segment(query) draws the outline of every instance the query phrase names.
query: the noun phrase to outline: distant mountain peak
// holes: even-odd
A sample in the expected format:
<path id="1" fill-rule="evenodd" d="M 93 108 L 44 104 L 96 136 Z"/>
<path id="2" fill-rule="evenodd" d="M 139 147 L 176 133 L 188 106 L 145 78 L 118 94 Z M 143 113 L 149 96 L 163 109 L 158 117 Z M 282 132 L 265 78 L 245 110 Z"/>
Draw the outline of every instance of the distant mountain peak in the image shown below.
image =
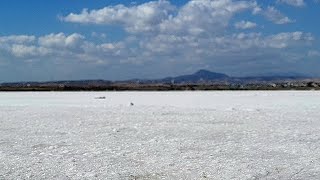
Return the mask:
<path id="1" fill-rule="evenodd" d="M 211 73 L 213 72 L 203 69 L 201 69 L 196 72 L 193 74 L 202 74 Z"/>
<path id="2" fill-rule="evenodd" d="M 211 81 L 224 80 L 229 78 L 229 76 L 225 74 L 213 72 L 204 69 L 200 69 L 200 70 L 194 73 L 195 74 L 185 75 L 174 77 L 162 79 L 162 81 L 166 82 L 167 81 L 173 81 L 177 83 L 189 82 L 193 82 L 193 83 L 197 82 L 206 81 Z"/>
<path id="3" fill-rule="evenodd" d="M 193 74 L 194 75 L 198 76 L 202 76 L 204 78 L 209 78 L 207 77 L 215 79 L 216 78 L 228 78 L 229 76 L 225 74 L 213 72 L 203 69 L 200 69 L 200 70 Z"/>

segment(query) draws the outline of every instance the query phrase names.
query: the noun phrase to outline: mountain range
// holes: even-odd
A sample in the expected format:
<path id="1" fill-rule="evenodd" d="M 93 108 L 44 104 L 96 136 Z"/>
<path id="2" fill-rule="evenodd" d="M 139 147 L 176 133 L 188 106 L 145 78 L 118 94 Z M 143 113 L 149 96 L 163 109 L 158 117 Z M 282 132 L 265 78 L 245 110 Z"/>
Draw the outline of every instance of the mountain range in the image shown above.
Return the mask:
<path id="1" fill-rule="evenodd" d="M 39 86 L 46 85 L 55 85 L 60 84 L 58 85 L 77 86 L 101 86 L 115 84 L 200 84 L 223 83 L 227 83 L 244 84 L 253 83 L 276 82 L 280 82 L 304 80 L 313 79 L 307 76 L 295 75 L 279 75 L 263 76 L 241 77 L 232 77 L 222 73 L 213 72 L 206 70 L 202 69 L 192 74 L 173 77 L 168 77 L 160 79 L 136 79 L 121 81 L 97 80 L 88 80 L 68 81 L 70 80 L 62 81 L 36 82 L 24 82 L 8 83 L 4 83 L 0 84 L 2 86 L 10 86 L 33 85 Z"/>
<path id="2" fill-rule="evenodd" d="M 232 77 L 222 73 L 212 72 L 207 70 L 201 69 L 193 74 L 177 76 L 175 77 L 168 77 L 160 79 L 150 80 L 137 79 L 133 80 L 125 81 L 126 82 L 137 82 L 137 81 L 145 83 L 172 83 L 176 84 L 187 83 L 217 83 L 221 82 L 238 83 L 248 83 L 267 82 L 274 81 L 278 82 L 283 81 L 295 80 L 310 79 L 310 77 L 296 74 L 288 75 L 281 75 L 259 76 L 237 77 Z"/>

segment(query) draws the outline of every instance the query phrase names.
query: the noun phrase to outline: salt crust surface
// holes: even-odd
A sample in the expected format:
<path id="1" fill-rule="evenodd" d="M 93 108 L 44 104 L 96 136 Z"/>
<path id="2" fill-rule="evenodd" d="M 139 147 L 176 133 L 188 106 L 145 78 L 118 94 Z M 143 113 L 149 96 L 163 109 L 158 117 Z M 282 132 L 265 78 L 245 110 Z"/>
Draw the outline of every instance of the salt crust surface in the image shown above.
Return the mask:
<path id="1" fill-rule="evenodd" d="M 208 92 L 69 92 L 0 93 L 0 179 L 316 179 L 320 179 L 320 91 L 240 91 L 232 92 L 211 91 Z"/>

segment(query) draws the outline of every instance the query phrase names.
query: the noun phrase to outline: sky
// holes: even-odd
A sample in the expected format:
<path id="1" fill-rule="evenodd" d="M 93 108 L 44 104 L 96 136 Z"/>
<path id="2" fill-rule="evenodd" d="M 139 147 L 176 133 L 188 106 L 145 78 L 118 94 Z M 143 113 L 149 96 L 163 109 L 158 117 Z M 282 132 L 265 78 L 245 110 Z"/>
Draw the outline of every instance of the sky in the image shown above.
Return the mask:
<path id="1" fill-rule="evenodd" d="M 320 18 L 320 0 L 174 0 L 157 0 L 153 1 L 143 0 L 132 1 L 128 0 L 28 0 L 12 0 L 8 1 L 0 1 L 0 82 L 70 80 L 93 79 L 119 80 L 139 78 L 146 79 L 158 78 L 193 73 L 201 68 L 216 72 L 225 73 L 231 76 L 284 75 L 304 75 L 320 77 L 320 26 L 318 18 Z"/>

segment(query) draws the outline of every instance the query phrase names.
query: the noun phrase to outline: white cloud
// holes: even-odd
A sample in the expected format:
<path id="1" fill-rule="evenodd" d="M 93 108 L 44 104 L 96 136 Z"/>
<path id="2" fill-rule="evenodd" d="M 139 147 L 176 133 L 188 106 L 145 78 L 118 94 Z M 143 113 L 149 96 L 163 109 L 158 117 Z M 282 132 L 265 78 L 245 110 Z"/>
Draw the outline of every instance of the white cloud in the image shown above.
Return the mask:
<path id="1" fill-rule="evenodd" d="M 310 34 L 301 32 L 287 32 L 268 36 L 264 36 L 260 33 L 241 33 L 229 35 L 224 35 L 212 37 L 211 38 L 205 37 L 201 38 L 197 37 L 168 35 L 159 35 L 153 38 L 147 40 L 142 44 L 141 48 L 150 53 L 147 54 L 154 56 L 155 59 L 157 56 L 164 57 L 177 57 L 184 60 L 191 59 L 195 60 L 210 59 L 216 59 L 213 57 L 228 57 L 230 54 L 235 53 L 241 54 L 246 53 L 253 56 L 258 52 L 272 52 L 281 54 L 278 50 L 287 48 L 291 48 L 303 46 L 306 46 L 314 40 Z"/>
<path id="2" fill-rule="evenodd" d="M 138 5 L 127 7 L 123 5 L 109 6 L 101 9 L 89 10 L 85 9 L 80 13 L 71 13 L 65 17 L 61 17 L 61 21 L 85 24 L 114 25 L 122 25 L 127 32 L 135 34 L 144 33 L 152 33 L 153 35 L 161 33 L 164 34 L 175 34 L 208 35 L 215 35 L 224 32 L 225 28 L 229 25 L 230 19 L 238 13 L 245 11 L 251 10 L 255 16 L 258 14 L 262 15 L 268 20 L 276 24 L 285 24 L 295 22 L 288 17 L 284 15 L 278 10 L 273 7 L 268 7 L 264 9 L 258 5 L 257 1 L 247 1 L 241 0 L 237 1 L 231 0 L 191 0 L 181 7 L 176 7 L 166 0 L 160 0 L 158 1 L 153 1 Z M 236 26 L 236 28 L 243 29 L 254 28 L 256 24 L 249 22 L 239 22 Z"/>
<path id="3" fill-rule="evenodd" d="M 94 24 L 120 24 L 124 26 L 128 32 L 144 32 L 153 31 L 156 25 L 160 24 L 164 19 L 167 19 L 172 16 L 172 12 L 176 9 L 174 6 L 170 4 L 170 2 L 164 0 L 160 0 L 129 7 L 123 5 L 111 6 L 106 7 L 101 9 L 88 11 L 86 8 L 80 14 L 76 14 L 72 13 L 60 19 L 67 22 L 81 23 Z"/>
<path id="4" fill-rule="evenodd" d="M 118 42 L 108 42 L 108 39 L 104 39 L 106 42 L 100 43 L 89 41 L 82 35 L 76 33 L 68 35 L 62 33 L 45 35 L 40 37 L 28 36 L 12 36 L 20 38 L 4 37 L 0 39 L 16 39 L 11 43 L 6 43 L 0 46 L 3 50 L 9 51 L 17 57 L 32 56 L 39 54 L 40 57 L 45 55 L 65 59 L 71 59 L 88 60 L 103 62 L 109 61 L 114 63 L 140 61 L 153 61 L 161 57 L 167 57 L 164 59 L 197 60 L 208 59 L 218 56 L 228 56 L 230 52 L 238 52 L 257 53 L 251 49 L 266 49 L 270 50 L 283 49 L 288 47 L 303 46 L 314 39 L 310 34 L 299 32 L 280 33 L 268 36 L 265 36 L 261 33 L 249 33 L 229 34 L 228 31 L 230 20 L 238 13 L 246 11 L 251 11 L 255 14 L 261 14 L 274 23 L 281 24 L 293 22 L 273 7 L 263 9 L 254 1 L 214 0 L 191 0 L 181 7 L 175 7 L 168 1 L 164 0 L 160 0 L 127 7 L 123 5 L 111 6 L 95 10 L 83 10 L 80 14 L 71 13 L 65 17 L 61 17 L 63 21 L 79 23 L 110 25 L 118 24 L 123 26 L 126 31 L 129 32 L 129 36 Z M 239 29 L 246 29 L 253 28 L 257 26 L 254 22 L 246 21 L 239 21 L 234 26 Z M 97 33 L 91 33 L 93 37 L 101 36 Z"/>
<path id="5" fill-rule="evenodd" d="M 305 6 L 305 4 L 304 0 L 277 0 L 277 2 L 281 3 L 285 3 L 292 6 L 301 7 Z"/>
<path id="6" fill-rule="evenodd" d="M 80 43 L 82 43 L 84 36 L 81 35 L 76 33 L 67 36 L 63 33 L 59 33 L 57 34 L 51 34 L 43 36 L 39 38 L 39 43 L 41 46 L 48 47 L 68 48 L 73 48 L 78 47 Z"/>
<path id="7" fill-rule="evenodd" d="M 309 51 L 308 52 L 308 56 L 311 57 L 320 57 L 320 51 L 315 50 L 311 50 Z"/>
<path id="8" fill-rule="evenodd" d="M 263 15 L 264 16 L 270 21 L 276 24 L 285 24 L 292 23 L 295 21 L 293 20 L 292 20 L 288 17 L 284 15 L 278 10 L 271 6 L 270 6 L 265 10 L 263 10 L 256 13 L 258 13 Z"/>
<path id="9" fill-rule="evenodd" d="M 235 23 L 235 24 L 234 26 L 238 29 L 251 29 L 256 27 L 257 25 L 256 23 L 248 21 L 242 21 Z"/>
<path id="10" fill-rule="evenodd" d="M 35 36 L 21 35 L 10 35 L 12 36 L 8 36 L 0 37 L 0 43 L 30 43 L 34 41 L 36 39 Z"/>
<path id="11" fill-rule="evenodd" d="M 184 34 L 199 35 L 203 34 L 212 35 L 218 34 L 224 30 L 228 25 L 231 18 L 236 14 L 254 8 L 256 4 L 252 2 L 246 1 L 241 1 L 221 0 L 217 1 L 207 0 L 193 0 L 184 5 L 177 13 L 175 17 L 168 19 L 164 21 L 160 24 L 160 31 L 163 33 L 175 34 L 179 33 Z"/>
<path id="12" fill-rule="evenodd" d="M 280 33 L 268 36 L 264 36 L 260 33 L 241 33 L 228 35 L 224 34 L 212 36 L 200 36 L 189 34 L 158 34 L 154 36 L 146 36 L 143 38 L 129 38 L 126 40 L 112 43 L 108 42 L 99 44 L 85 40 L 84 36 L 76 33 L 68 35 L 62 33 L 45 35 L 45 36 L 36 37 L 31 44 L 29 41 L 22 43 L 20 41 L 12 43 L 10 42 L 0 44 L 0 51 L 9 53 L 14 57 L 22 59 L 26 58 L 45 59 L 43 60 L 60 58 L 64 60 L 71 59 L 75 59 L 80 61 L 95 62 L 117 63 L 126 62 L 135 63 L 131 60 L 144 61 L 154 61 L 160 57 L 173 58 L 184 60 L 195 60 L 200 61 L 211 57 L 222 56 L 227 56 L 233 52 L 240 52 L 255 53 L 257 49 L 282 49 L 290 47 L 304 46 L 310 44 L 314 39 L 312 35 L 308 33 L 298 32 L 288 32 L 284 33 Z M 8 39 L 8 37 L 0 37 L 2 39 Z"/>
<path id="13" fill-rule="evenodd" d="M 301 32 L 297 31 L 299 32 L 282 33 L 278 33 L 280 34 L 273 35 L 266 39 L 268 43 L 269 41 L 270 47 L 277 48 L 283 48 L 287 47 L 291 45 L 291 46 L 297 43 L 301 43 L 309 42 L 314 40 L 313 36 L 309 33 L 305 33 Z"/>
<path id="14" fill-rule="evenodd" d="M 92 42 L 86 41 L 84 36 L 80 34 L 75 33 L 68 35 L 61 33 L 56 34 L 50 34 L 38 37 L 21 35 L 22 36 L 6 36 L 0 37 L 1 42 L 0 47 L 0 57 L 2 52 L 4 54 L 10 55 L 14 58 L 24 59 L 26 60 L 31 58 L 36 59 L 41 59 L 45 60 L 54 59 L 58 59 L 62 60 L 73 59 L 81 61 L 100 61 L 102 60 L 107 61 L 111 59 L 110 57 L 120 56 L 128 51 L 122 50 L 125 46 L 120 42 L 114 43 L 110 43 L 96 44 Z"/>
<path id="15" fill-rule="evenodd" d="M 11 49 L 12 54 L 16 57 L 23 58 L 28 57 L 42 57 L 48 55 L 50 52 L 50 50 L 46 48 L 42 47 L 38 47 L 33 45 L 30 45 L 14 44 Z"/>
<path id="16" fill-rule="evenodd" d="M 117 24 L 121 25 L 129 32 L 134 33 L 149 32 L 166 33 L 179 32 L 195 34 L 199 34 L 203 32 L 213 32 L 228 25 L 230 19 L 237 13 L 257 7 L 257 3 L 249 1 L 217 0 L 216 1 L 210 0 L 192 0 L 188 2 L 180 8 L 174 6 L 168 1 L 164 0 L 160 0 L 129 7 L 125 7 L 124 5 L 110 6 L 101 9 L 88 11 L 86 8 L 79 14 L 72 13 L 66 16 L 61 18 L 63 21 L 76 23 L 91 24 L 97 24 L 112 25 Z"/>

